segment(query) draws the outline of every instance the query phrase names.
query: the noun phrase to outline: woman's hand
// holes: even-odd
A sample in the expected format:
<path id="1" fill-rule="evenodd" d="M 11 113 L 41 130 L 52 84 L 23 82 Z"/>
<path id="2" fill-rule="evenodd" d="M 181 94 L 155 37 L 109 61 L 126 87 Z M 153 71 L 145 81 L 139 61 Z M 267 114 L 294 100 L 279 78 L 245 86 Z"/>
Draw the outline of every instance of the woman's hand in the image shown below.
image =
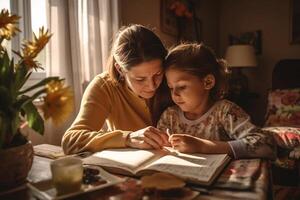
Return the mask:
<path id="1" fill-rule="evenodd" d="M 174 134 L 172 135 L 171 135 L 169 140 L 171 144 L 174 149 L 180 151 L 178 152 L 191 153 L 212 153 L 210 154 L 217 153 L 215 154 L 222 153 L 226 153 L 230 155 L 232 155 L 233 154 L 230 147 L 228 143 L 223 141 L 214 141 L 200 138 L 185 134 Z"/>
<path id="2" fill-rule="evenodd" d="M 142 149 L 160 149 L 164 146 L 168 145 L 169 144 L 168 139 L 168 135 L 164 132 L 154 127 L 150 126 L 143 129 L 130 133 L 127 138 L 126 145 L 130 147 Z"/>

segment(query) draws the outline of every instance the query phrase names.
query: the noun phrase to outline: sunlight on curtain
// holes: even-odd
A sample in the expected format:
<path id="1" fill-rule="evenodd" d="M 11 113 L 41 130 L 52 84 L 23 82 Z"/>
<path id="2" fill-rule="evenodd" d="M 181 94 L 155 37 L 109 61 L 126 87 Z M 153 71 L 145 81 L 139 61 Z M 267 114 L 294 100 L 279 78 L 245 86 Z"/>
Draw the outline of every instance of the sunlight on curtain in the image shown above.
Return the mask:
<path id="1" fill-rule="evenodd" d="M 62 127 L 57 127 L 50 123 L 46 123 L 46 132 L 44 136 L 47 140 L 46 143 L 55 144 L 59 145 L 63 134 L 70 125 L 79 110 L 80 103 L 83 92 L 86 86 L 94 77 L 105 69 L 105 65 L 110 49 L 112 38 L 119 28 L 119 17 L 118 0 L 70 0 L 66 1 L 56 0 L 49 0 L 47 6 L 48 23 L 50 31 L 53 35 L 48 46 L 49 50 L 47 54 L 47 67 L 46 71 L 48 76 L 53 76 L 58 75 L 65 78 L 67 84 L 72 86 L 74 91 L 75 105 L 74 115 Z"/>

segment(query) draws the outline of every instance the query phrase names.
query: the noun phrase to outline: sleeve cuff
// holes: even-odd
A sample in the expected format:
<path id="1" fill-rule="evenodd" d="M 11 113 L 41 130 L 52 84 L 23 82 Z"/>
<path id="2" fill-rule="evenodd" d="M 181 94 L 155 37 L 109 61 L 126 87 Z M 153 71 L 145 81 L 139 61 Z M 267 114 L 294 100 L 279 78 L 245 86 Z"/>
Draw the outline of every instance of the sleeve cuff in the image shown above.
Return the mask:
<path id="1" fill-rule="evenodd" d="M 124 142 L 123 146 L 126 147 L 128 147 L 127 143 L 127 139 L 129 135 L 132 131 L 122 131 L 122 136 L 123 140 L 121 141 L 125 141 Z"/>
<path id="2" fill-rule="evenodd" d="M 241 140 L 232 140 L 234 141 L 229 141 L 228 143 L 233 153 L 235 159 L 237 159 L 241 158 L 245 155 L 247 155 L 247 152 L 245 150 L 245 145 L 243 141 Z"/>

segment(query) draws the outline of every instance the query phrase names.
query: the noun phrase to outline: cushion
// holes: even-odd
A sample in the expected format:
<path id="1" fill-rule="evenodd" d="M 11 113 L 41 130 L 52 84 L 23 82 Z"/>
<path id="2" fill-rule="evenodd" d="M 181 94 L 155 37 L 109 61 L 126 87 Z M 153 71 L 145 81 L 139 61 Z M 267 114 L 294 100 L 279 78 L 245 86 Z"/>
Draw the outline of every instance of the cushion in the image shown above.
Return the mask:
<path id="1" fill-rule="evenodd" d="M 274 163 L 274 166 L 291 170 L 296 168 L 294 167 L 296 167 L 295 159 L 299 159 L 299 154 L 298 150 L 300 146 L 300 128 L 286 127 L 266 127 L 262 129 L 271 133 L 272 133 L 273 137 L 278 146 L 277 151 L 277 158 Z"/>
<path id="2" fill-rule="evenodd" d="M 267 110 L 266 121 L 265 126 L 281 126 L 300 127 L 300 88 L 295 88 L 297 89 L 285 89 L 279 90 L 281 89 L 274 90 L 269 92 L 268 99 L 268 105 Z"/>
<path id="3" fill-rule="evenodd" d="M 283 148 L 286 149 L 293 149 L 296 147 L 300 146 L 300 128 L 288 127 L 266 127 L 262 129 L 272 133 L 276 142 L 278 146 Z"/>

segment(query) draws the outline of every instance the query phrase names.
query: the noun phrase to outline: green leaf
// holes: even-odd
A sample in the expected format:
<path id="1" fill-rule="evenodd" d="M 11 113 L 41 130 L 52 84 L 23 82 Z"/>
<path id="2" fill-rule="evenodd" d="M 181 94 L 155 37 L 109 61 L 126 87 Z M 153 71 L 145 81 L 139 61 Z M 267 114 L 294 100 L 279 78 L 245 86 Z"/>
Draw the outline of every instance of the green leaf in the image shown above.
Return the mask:
<path id="1" fill-rule="evenodd" d="M 42 89 L 38 91 L 30 97 L 31 96 L 24 95 L 20 96 L 17 100 L 13 105 L 14 108 L 20 111 L 21 111 L 21 115 L 24 116 L 25 116 L 26 112 L 25 114 L 22 110 L 22 107 L 26 104 L 30 102 L 32 103 L 37 97 L 46 92 L 46 89 Z"/>
<path id="2" fill-rule="evenodd" d="M 11 88 L 11 84 L 14 73 L 14 67 L 10 65 L 10 61 L 9 57 L 7 53 L 7 51 L 3 51 L 5 52 L 1 55 L 0 56 L 0 85 L 3 85 L 7 87 L 7 88 Z"/>
<path id="3" fill-rule="evenodd" d="M 21 108 L 22 108 L 24 104 L 28 103 L 28 101 L 33 101 L 33 99 L 31 99 L 31 97 L 24 95 L 22 95 L 22 96 L 18 98 L 16 102 L 14 103 L 13 107 L 14 107 L 19 110 L 21 110 Z"/>
<path id="4" fill-rule="evenodd" d="M 49 77 L 47 78 L 46 78 L 37 83 L 30 87 L 26 89 L 19 92 L 19 94 L 23 94 L 30 91 L 42 86 L 44 86 L 51 81 L 59 81 L 64 79 L 60 79 L 59 77 Z"/>
<path id="5" fill-rule="evenodd" d="M 15 135 L 17 133 L 20 126 L 20 121 L 19 112 L 17 111 L 16 110 L 13 116 L 13 119 L 11 121 L 11 125 L 10 123 L 11 127 L 12 135 Z"/>
<path id="6" fill-rule="evenodd" d="M 23 106 L 23 109 L 26 114 L 26 119 L 28 123 L 28 126 L 42 135 L 43 135 L 44 131 L 44 122 L 42 118 L 36 108 L 32 102 L 29 102 Z"/>
<path id="7" fill-rule="evenodd" d="M 5 113 L 0 111 L 0 149 L 4 147 L 2 146 L 6 146 L 5 145 L 7 138 L 11 138 L 10 137 L 8 134 L 12 134 L 10 128 L 9 129 L 10 125 L 10 120 Z"/>
<path id="8" fill-rule="evenodd" d="M 6 124 L 2 116 L 1 115 L 1 111 L 0 114 L 0 149 L 1 149 L 4 143 L 6 130 Z"/>
<path id="9" fill-rule="evenodd" d="M 9 112 L 9 109 L 12 105 L 12 99 L 10 95 L 10 93 L 6 87 L 1 85 L 0 86 L 0 110 L 1 110 L 6 113 Z"/>
<path id="10" fill-rule="evenodd" d="M 22 88 L 25 83 L 31 74 L 31 72 L 28 72 L 28 70 L 26 66 L 22 64 L 23 65 L 18 65 L 18 67 L 16 67 L 15 78 L 15 90 L 17 91 Z"/>

